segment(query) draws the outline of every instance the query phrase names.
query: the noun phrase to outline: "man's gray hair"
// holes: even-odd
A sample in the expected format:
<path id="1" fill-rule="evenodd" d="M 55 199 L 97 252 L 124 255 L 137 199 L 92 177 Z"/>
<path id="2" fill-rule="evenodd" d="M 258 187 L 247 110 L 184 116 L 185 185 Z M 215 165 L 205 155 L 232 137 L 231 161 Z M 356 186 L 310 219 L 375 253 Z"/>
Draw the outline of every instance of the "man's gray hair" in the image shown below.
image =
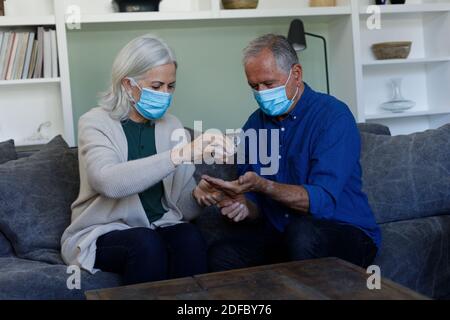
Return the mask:
<path id="1" fill-rule="evenodd" d="M 142 79 L 146 72 L 153 68 L 166 64 L 173 63 L 177 66 L 175 54 L 163 40 L 153 35 L 147 34 L 134 39 L 125 46 L 118 54 L 112 66 L 112 76 L 110 88 L 105 92 L 100 94 L 99 105 L 109 111 L 113 119 L 124 120 L 128 119 L 131 105 L 129 96 L 122 84 L 122 79 L 129 77 L 137 81 Z"/>
<path id="2" fill-rule="evenodd" d="M 263 50 L 268 49 L 272 52 L 275 58 L 278 67 L 287 73 L 291 70 L 292 66 L 299 63 L 299 60 L 296 52 L 292 46 L 287 39 L 287 38 L 281 35 L 270 34 L 266 34 L 250 42 L 250 43 L 244 50 L 244 55 L 243 62 L 245 66 L 247 64 L 248 60 L 260 54 Z"/>

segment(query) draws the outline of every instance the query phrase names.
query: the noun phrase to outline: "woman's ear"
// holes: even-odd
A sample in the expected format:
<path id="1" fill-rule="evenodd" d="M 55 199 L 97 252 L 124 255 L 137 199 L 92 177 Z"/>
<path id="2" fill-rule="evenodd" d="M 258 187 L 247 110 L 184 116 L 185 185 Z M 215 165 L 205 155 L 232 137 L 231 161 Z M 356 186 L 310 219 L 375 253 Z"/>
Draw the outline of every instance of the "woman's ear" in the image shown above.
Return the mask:
<path id="1" fill-rule="evenodd" d="M 132 86 L 131 82 L 129 78 L 123 78 L 121 81 L 122 85 L 125 89 L 126 90 L 129 92 L 132 90 Z"/>

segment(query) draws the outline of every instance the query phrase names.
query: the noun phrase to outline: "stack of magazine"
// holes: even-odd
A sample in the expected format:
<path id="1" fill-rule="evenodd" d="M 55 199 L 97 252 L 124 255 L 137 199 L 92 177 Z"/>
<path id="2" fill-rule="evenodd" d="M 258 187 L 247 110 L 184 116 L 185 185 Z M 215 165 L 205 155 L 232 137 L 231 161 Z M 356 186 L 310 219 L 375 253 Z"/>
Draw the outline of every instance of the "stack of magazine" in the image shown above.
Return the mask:
<path id="1" fill-rule="evenodd" d="M 56 33 L 55 29 L 40 27 L 32 29 L 9 31 L 4 31 L 0 32 L 0 80 L 13 80 L 24 79 L 47 78 L 55 78 L 59 76 L 58 67 L 58 55 Z"/>

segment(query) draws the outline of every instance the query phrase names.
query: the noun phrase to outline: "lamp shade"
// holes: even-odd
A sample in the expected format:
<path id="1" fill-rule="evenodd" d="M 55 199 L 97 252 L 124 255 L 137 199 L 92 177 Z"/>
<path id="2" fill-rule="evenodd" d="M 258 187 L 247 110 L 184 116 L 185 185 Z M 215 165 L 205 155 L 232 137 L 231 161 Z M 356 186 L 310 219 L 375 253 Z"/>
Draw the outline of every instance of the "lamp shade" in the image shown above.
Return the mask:
<path id="1" fill-rule="evenodd" d="M 296 51 L 302 51 L 306 49 L 307 47 L 304 25 L 302 21 L 298 19 L 296 19 L 291 22 L 289 31 L 288 36 L 288 40 Z"/>

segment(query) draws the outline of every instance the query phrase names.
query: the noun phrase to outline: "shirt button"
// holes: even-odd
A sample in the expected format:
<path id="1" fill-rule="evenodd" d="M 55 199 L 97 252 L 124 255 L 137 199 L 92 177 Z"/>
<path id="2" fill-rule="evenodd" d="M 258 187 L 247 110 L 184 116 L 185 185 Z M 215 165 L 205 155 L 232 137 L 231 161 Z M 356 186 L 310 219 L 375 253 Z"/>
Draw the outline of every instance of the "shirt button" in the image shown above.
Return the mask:
<path id="1" fill-rule="evenodd" d="M 285 214 L 285 218 L 288 219 L 290 217 L 289 214 Z"/>
<path id="2" fill-rule="evenodd" d="M 294 120 L 298 117 L 294 116 L 294 118 L 293 116 Z"/>
<path id="3" fill-rule="evenodd" d="M 283 128 L 282 126 L 281 131 L 284 132 L 285 130 L 284 126 Z"/>
<path id="4" fill-rule="evenodd" d="M 280 155 L 277 157 L 280 159 L 282 159 L 282 156 Z"/>

